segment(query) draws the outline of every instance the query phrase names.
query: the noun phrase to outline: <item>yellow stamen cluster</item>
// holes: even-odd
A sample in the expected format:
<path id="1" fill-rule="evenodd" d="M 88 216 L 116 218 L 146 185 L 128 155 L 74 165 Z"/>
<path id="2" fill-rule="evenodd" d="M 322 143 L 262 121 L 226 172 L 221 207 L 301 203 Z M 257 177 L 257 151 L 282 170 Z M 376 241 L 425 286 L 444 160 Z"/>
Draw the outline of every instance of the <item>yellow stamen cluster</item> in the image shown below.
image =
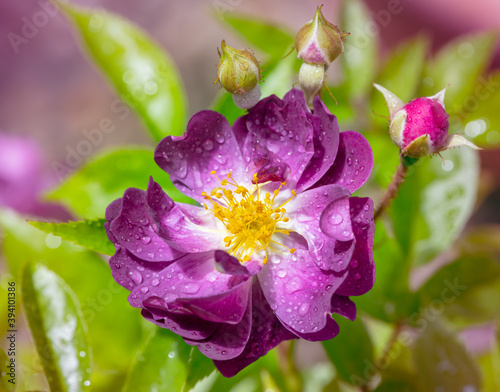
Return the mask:
<path id="1" fill-rule="evenodd" d="M 286 182 L 281 183 L 279 189 L 274 190 L 273 194 L 267 192 L 262 199 L 261 187 L 259 187 L 257 175 L 253 176 L 253 184 L 250 191 L 236 182 L 230 172 L 226 179 L 220 180 L 214 170 L 210 174 L 215 175 L 221 186 L 213 189 L 210 194 L 202 191 L 201 195 L 212 204 L 212 209 L 205 204 L 205 209 L 212 211 L 215 217 L 220 220 L 231 234 L 224 238 L 225 246 L 229 248 L 228 252 L 238 258 L 240 262 L 249 261 L 255 251 L 265 250 L 264 264 L 268 261 L 267 251 L 268 247 L 272 249 L 274 244 L 288 249 L 292 253 L 296 252 L 294 248 L 289 248 L 282 244 L 271 239 L 274 233 L 282 233 L 288 235 L 289 231 L 278 227 L 279 222 L 288 222 L 289 219 L 284 216 L 286 212 L 284 205 L 297 195 L 293 190 L 290 198 L 274 208 L 275 199 Z M 234 190 L 228 189 L 231 186 Z"/>

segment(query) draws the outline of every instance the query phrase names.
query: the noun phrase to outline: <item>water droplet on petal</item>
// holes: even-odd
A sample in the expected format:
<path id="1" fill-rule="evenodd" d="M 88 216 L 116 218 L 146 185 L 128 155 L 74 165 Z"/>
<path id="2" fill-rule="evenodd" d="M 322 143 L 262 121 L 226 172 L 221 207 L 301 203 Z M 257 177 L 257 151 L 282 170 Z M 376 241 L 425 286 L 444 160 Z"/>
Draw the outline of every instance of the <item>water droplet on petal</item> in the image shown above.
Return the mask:
<path id="1" fill-rule="evenodd" d="M 359 261 L 356 259 L 352 259 L 350 263 L 350 266 L 353 268 L 357 268 L 359 264 Z"/>
<path id="2" fill-rule="evenodd" d="M 189 294 L 193 294 L 198 292 L 200 288 L 200 285 L 197 283 L 186 283 L 183 288 L 183 292 Z"/>
<path id="3" fill-rule="evenodd" d="M 155 280 L 154 278 L 151 282 L 151 285 L 155 287 L 159 285 L 159 280 L 155 278 Z"/>
<path id="4" fill-rule="evenodd" d="M 143 287 L 140 289 L 141 293 L 145 294 L 150 290 L 146 287 Z"/>
<path id="5" fill-rule="evenodd" d="M 174 351 L 170 351 L 168 354 L 169 359 L 170 358 L 174 358 L 175 357 L 175 353 Z"/>
<path id="6" fill-rule="evenodd" d="M 285 269 L 278 269 L 276 273 L 278 277 L 283 278 L 286 276 L 287 272 Z"/>
<path id="7" fill-rule="evenodd" d="M 151 241 L 151 237 L 147 236 L 144 236 L 141 241 L 142 241 L 143 244 L 149 244 Z"/>
<path id="8" fill-rule="evenodd" d="M 355 273 L 353 276 L 354 279 L 359 280 L 361 278 L 361 274 L 359 273 Z"/>
<path id="9" fill-rule="evenodd" d="M 212 140 L 208 139 L 203 143 L 203 147 L 206 151 L 210 151 L 214 148 L 214 144 Z"/>
<path id="10" fill-rule="evenodd" d="M 138 284 L 142 283 L 143 279 L 142 275 L 137 271 L 130 271 L 129 273 L 130 277 L 134 283 Z"/>
<path id="11" fill-rule="evenodd" d="M 334 214 L 330 219 L 333 225 L 338 225 L 342 223 L 343 222 L 343 218 L 342 215 L 338 214 Z"/>
<path id="12" fill-rule="evenodd" d="M 298 312 L 300 316 L 304 316 L 309 312 L 310 308 L 310 304 L 308 303 L 303 303 L 300 307 Z"/>

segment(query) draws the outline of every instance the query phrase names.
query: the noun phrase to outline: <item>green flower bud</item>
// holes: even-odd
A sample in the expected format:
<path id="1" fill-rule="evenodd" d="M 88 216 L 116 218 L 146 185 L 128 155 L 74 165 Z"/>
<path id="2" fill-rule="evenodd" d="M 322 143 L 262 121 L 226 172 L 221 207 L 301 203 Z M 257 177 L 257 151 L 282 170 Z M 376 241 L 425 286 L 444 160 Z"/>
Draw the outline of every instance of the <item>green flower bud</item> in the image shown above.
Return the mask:
<path id="1" fill-rule="evenodd" d="M 322 6 L 318 6 L 313 21 L 307 23 L 301 28 L 297 34 L 295 42 L 295 46 L 298 54 L 298 58 L 307 63 L 319 65 L 321 64 L 328 65 L 336 59 L 339 55 L 343 53 L 344 47 L 343 42 L 348 34 L 340 31 L 338 27 L 332 24 L 325 19 L 321 11 Z"/>
<path id="2" fill-rule="evenodd" d="M 259 64 L 254 55 L 247 50 L 238 50 L 226 45 L 224 39 L 221 44 L 222 54 L 219 51 L 220 61 L 218 68 L 218 80 L 227 91 L 233 94 L 244 94 L 254 89 L 257 85 L 260 79 L 260 73 Z"/>

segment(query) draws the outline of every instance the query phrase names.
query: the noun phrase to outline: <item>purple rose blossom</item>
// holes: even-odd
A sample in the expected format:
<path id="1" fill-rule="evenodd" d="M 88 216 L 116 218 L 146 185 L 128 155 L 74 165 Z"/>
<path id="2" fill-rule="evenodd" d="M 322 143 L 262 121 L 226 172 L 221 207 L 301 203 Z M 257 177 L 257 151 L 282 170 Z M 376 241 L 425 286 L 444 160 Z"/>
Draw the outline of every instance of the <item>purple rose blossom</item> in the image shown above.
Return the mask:
<path id="1" fill-rule="evenodd" d="M 108 236 L 118 249 L 110 261 L 112 273 L 117 282 L 130 291 L 129 301 L 131 305 L 142 309 L 142 315 L 159 326 L 170 329 L 211 359 L 224 376 L 231 377 L 284 340 L 302 338 L 312 341 L 328 340 L 336 336 L 340 330 L 330 314 L 336 313 L 353 320 L 357 310 L 349 297 L 364 294 L 373 286 L 375 275 L 372 248 L 374 229 L 372 200 L 349 196 L 368 179 L 373 163 L 370 146 L 361 134 L 350 131 L 339 133 L 337 121 L 317 96 L 314 100 L 312 113 L 308 108 L 302 92 L 292 89 L 282 100 L 273 95 L 264 99 L 231 127 L 223 116 L 213 111 L 202 111 L 193 116 L 183 137 L 165 137 L 155 150 L 155 160 L 180 190 L 200 203 L 201 207 L 174 202 L 151 178 L 146 191 L 130 188 L 106 210 Z"/>
<path id="2" fill-rule="evenodd" d="M 7 134 L 0 132 L 0 208 L 6 207 L 27 215 L 48 218 L 56 218 L 62 220 L 70 219 L 70 214 L 60 205 L 41 201 L 41 195 L 44 190 L 52 186 L 54 182 L 48 172 L 49 165 L 40 147 L 31 139 L 24 137 Z"/>

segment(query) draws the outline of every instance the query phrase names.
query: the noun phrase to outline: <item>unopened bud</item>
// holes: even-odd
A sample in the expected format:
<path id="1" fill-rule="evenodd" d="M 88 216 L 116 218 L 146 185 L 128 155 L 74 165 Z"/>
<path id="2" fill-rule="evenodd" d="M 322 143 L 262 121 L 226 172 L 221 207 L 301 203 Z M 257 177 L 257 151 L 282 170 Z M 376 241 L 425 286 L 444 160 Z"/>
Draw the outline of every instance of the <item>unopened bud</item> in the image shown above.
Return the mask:
<path id="1" fill-rule="evenodd" d="M 463 136 L 454 134 L 450 135 L 448 133 L 449 124 L 448 119 L 448 115 L 445 109 L 444 100 L 446 88 L 442 90 L 433 96 L 414 99 L 405 105 L 397 96 L 378 84 L 373 84 L 384 96 L 388 106 L 390 114 L 390 121 L 389 132 L 393 141 L 399 148 L 403 156 L 407 156 L 413 158 L 419 158 L 441 152 L 453 147 L 466 146 L 475 149 L 480 149 L 466 139 Z"/>
<path id="2" fill-rule="evenodd" d="M 247 50 L 237 50 L 227 45 L 223 39 L 221 46 L 222 52 L 218 69 L 218 80 L 227 91 L 233 94 L 244 94 L 254 89 L 257 85 L 260 79 L 260 73 L 259 64 L 254 55 Z"/>
<path id="3" fill-rule="evenodd" d="M 297 34 L 295 42 L 295 46 L 298 54 L 298 58 L 309 64 L 318 64 L 328 65 L 334 61 L 344 50 L 343 42 L 348 34 L 341 32 L 338 27 L 332 24 L 325 19 L 321 11 L 322 6 L 318 6 L 313 20 L 307 23 L 301 28 Z"/>

